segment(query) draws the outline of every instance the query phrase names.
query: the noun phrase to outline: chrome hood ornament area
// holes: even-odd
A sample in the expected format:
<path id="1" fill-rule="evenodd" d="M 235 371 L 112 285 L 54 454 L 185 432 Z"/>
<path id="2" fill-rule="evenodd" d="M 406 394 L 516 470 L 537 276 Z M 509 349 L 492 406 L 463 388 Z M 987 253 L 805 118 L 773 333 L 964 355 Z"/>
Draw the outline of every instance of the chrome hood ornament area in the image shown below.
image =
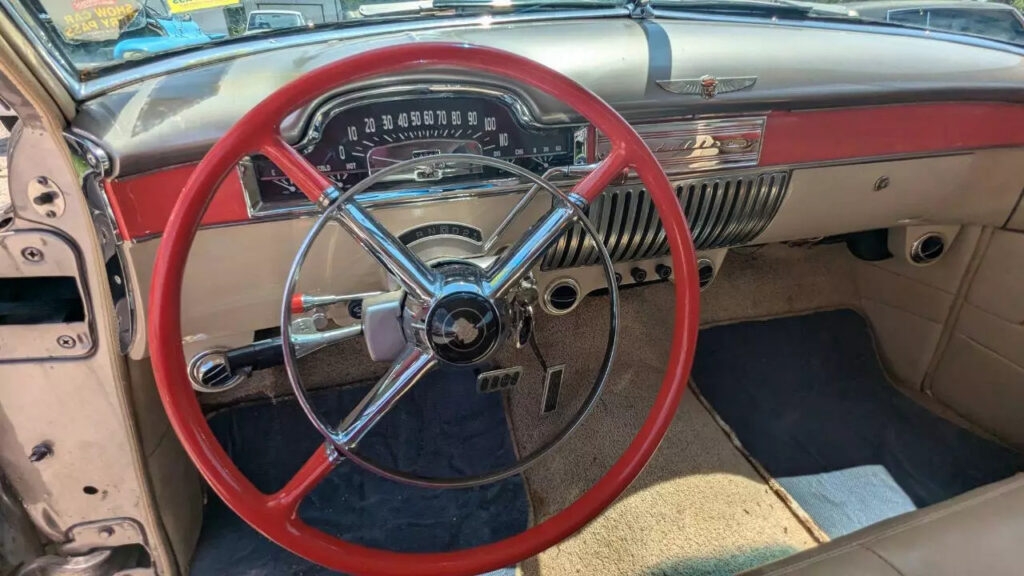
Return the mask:
<path id="1" fill-rule="evenodd" d="M 656 83 L 667 91 L 685 95 L 699 95 L 706 99 L 713 99 L 717 94 L 743 90 L 752 87 L 757 81 L 757 76 L 719 78 L 709 75 L 705 75 L 699 78 L 672 80 L 660 80 Z"/>

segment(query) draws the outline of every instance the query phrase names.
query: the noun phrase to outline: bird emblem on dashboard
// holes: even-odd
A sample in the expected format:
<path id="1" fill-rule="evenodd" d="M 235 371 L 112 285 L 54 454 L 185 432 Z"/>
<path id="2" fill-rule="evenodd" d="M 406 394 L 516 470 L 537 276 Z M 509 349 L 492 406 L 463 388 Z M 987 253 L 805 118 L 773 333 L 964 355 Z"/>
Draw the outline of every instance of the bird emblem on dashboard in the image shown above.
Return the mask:
<path id="1" fill-rule="evenodd" d="M 699 78 L 683 79 L 658 80 L 656 84 L 668 91 L 685 95 L 698 95 L 705 99 L 712 99 L 718 94 L 738 91 L 752 87 L 758 81 L 756 76 L 718 78 L 711 75 L 705 75 Z"/>

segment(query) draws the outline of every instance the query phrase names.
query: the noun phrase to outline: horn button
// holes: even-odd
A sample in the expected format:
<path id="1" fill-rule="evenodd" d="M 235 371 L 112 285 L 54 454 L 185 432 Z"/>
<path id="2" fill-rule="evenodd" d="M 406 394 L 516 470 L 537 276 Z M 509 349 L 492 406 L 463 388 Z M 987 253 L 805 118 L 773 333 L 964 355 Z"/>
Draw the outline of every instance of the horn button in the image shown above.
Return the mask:
<path id="1" fill-rule="evenodd" d="M 486 358 L 495 347 L 499 339 L 501 327 L 500 317 L 496 308 L 486 297 L 470 292 L 456 292 L 443 297 L 432 308 L 427 318 L 426 326 L 428 341 L 439 358 L 453 364 L 474 364 Z"/>

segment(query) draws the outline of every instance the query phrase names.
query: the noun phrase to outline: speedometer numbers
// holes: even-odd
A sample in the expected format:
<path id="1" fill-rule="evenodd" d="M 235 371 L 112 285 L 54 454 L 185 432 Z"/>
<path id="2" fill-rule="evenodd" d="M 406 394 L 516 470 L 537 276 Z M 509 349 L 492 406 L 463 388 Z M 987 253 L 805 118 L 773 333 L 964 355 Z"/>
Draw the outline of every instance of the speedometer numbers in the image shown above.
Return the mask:
<path id="1" fill-rule="evenodd" d="M 429 156 L 454 153 L 481 155 L 506 160 L 539 173 L 549 167 L 571 165 L 580 153 L 580 139 L 575 136 L 578 127 L 564 126 L 550 128 L 529 126 L 515 117 L 508 106 L 496 98 L 450 95 L 429 95 L 418 97 L 409 96 L 358 105 L 327 115 L 321 126 L 314 123 L 306 142 L 300 145 L 300 151 L 313 165 L 342 189 L 347 189 L 369 175 L 386 167 L 411 158 L 422 158 L 425 162 L 409 172 L 388 177 L 387 184 L 393 186 L 464 179 L 483 180 L 501 175 L 491 169 L 463 163 L 430 162 Z M 253 158 L 253 165 L 260 190 L 261 204 L 298 201 L 302 195 L 277 167 L 264 158 Z"/>

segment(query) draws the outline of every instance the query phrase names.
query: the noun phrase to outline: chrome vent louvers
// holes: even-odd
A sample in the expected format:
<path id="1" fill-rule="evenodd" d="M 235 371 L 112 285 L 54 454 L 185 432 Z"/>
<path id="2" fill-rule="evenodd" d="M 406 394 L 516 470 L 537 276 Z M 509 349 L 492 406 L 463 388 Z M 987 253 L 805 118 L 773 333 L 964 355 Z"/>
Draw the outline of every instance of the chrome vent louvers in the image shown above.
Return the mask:
<path id="1" fill-rule="evenodd" d="M 788 173 L 784 171 L 688 179 L 674 182 L 676 195 L 684 211 L 697 249 L 721 248 L 745 244 L 756 238 L 774 218 L 785 196 L 788 182 Z M 613 260 L 617 262 L 648 259 L 667 255 L 669 251 L 662 225 L 652 202 L 645 189 L 639 186 L 623 186 L 608 189 L 589 206 L 588 215 Z M 542 262 L 542 269 L 564 268 L 598 263 L 599 256 L 593 241 L 585 235 L 582 225 L 575 225 L 563 234 L 547 252 Z"/>

